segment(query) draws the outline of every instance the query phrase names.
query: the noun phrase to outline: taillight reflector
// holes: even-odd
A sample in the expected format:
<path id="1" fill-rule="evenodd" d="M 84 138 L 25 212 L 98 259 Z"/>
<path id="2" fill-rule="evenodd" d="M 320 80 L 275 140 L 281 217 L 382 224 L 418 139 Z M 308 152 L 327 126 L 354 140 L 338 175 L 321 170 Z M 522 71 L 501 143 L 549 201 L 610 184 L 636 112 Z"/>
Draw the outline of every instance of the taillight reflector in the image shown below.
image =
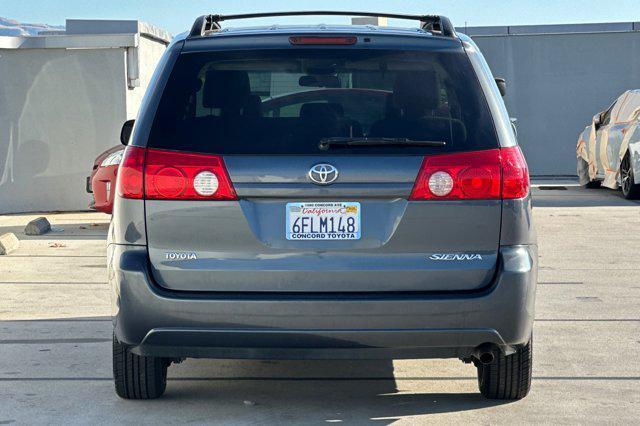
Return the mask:
<path id="1" fill-rule="evenodd" d="M 290 44 L 295 45 L 352 45 L 357 43 L 357 37 L 353 36 L 293 36 L 289 38 Z"/>
<path id="2" fill-rule="evenodd" d="M 222 158 L 216 155 L 185 153 L 143 148 L 131 146 L 126 148 L 117 179 L 118 193 L 122 198 L 137 198 L 171 200 L 233 200 L 237 198 Z"/>
<path id="3" fill-rule="evenodd" d="M 447 200 L 470 199 L 501 199 L 523 198 L 529 193 L 529 180 L 526 162 L 518 146 L 507 148 L 429 156 L 425 157 L 413 189 L 410 199 L 415 200 Z"/>

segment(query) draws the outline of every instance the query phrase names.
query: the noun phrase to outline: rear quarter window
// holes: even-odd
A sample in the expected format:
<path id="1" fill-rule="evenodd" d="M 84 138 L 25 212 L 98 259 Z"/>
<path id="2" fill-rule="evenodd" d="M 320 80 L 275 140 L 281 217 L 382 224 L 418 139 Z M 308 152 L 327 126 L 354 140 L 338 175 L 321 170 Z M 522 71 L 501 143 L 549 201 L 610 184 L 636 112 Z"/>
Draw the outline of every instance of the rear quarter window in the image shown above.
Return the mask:
<path id="1" fill-rule="evenodd" d="M 238 154 L 267 155 L 327 155 L 319 147 L 321 139 L 333 137 L 374 138 L 400 138 L 446 142 L 445 147 L 403 146 L 331 147 L 331 154 L 392 154 L 405 155 L 489 149 L 499 146 L 489 109 L 471 64 L 463 50 L 430 52 L 351 49 L 284 49 L 225 52 L 191 52 L 181 54 L 172 71 L 157 109 L 147 145 L 156 148 L 231 155 Z"/>

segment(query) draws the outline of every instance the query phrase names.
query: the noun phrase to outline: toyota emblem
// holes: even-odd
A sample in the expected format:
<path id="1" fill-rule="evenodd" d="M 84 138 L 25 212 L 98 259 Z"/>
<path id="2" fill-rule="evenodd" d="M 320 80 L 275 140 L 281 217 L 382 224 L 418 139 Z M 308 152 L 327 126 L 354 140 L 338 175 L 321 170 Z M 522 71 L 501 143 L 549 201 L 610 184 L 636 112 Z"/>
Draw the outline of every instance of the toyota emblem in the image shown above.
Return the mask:
<path id="1" fill-rule="evenodd" d="M 327 185 L 333 183 L 338 177 L 338 170 L 332 165 L 323 163 L 315 165 L 309 170 L 308 175 L 311 181 L 319 185 Z"/>

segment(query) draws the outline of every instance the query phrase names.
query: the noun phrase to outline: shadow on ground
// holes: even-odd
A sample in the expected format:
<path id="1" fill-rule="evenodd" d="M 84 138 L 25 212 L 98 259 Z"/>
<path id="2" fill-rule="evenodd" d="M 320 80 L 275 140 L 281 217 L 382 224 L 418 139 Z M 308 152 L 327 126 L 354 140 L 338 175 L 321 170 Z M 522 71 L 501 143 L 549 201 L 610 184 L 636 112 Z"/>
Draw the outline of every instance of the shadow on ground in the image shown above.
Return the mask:
<path id="1" fill-rule="evenodd" d="M 125 401 L 116 396 L 110 374 L 110 350 L 111 318 L 106 316 L 10 321 L 12 327 L 20 326 L 25 336 L 10 335 L 5 338 L 18 340 L 4 343 L 21 344 L 34 349 L 48 348 L 54 351 L 72 344 L 79 349 L 69 352 L 65 362 L 81 366 L 87 353 L 81 348 L 99 344 L 99 356 L 90 362 L 101 365 L 95 371 L 84 369 L 81 373 L 72 368 L 66 373 L 27 374 L 24 383 L 32 383 L 39 392 L 53 392 L 60 387 L 77 387 L 83 393 L 91 393 L 100 407 L 108 407 L 122 419 L 139 419 L 147 412 L 167 421 L 196 422 L 280 424 L 321 423 L 331 422 L 388 424 L 404 417 L 478 410 L 506 403 L 486 400 L 477 391 L 473 365 L 449 370 L 448 375 L 441 370 L 433 371 L 426 367 L 415 371 L 402 371 L 397 377 L 391 360 L 294 360 L 232 360 L 190 359 L 170 367 L 166 394 L 161 399 L 149 401 Z M 20 377 L 6 377 L 5 383 L 22 384 Z M 55 333 L 43 335 L 43 330 Z"/>
<path id="2" fill-rule="evenodd" d="M 427 377 L 430 372 L 425 372 L 425 377 L 403 378 L 398 383 L 394 376 L 393 362 L 386 360 L 347 361 L 286 361 L 220 360 L 189 360 L 184 364 L 171 367 L 166 395 L 160 400 L 153 401 L 152 405 L 161 404 L 167 408 L 189 406 L 189 413 L 193 420 L 209 418 L 210 413 L 220 411 L 221 419 L 227 418 L 241 423 L 259 418 L 266 423 L 279 422 L 331 423 L 335 422 L 360 423 L 370 421 L 383 424 L 388 424 L 408 416 L 413 416 L 476 410 L 503 404 L 503 401 L 489 401 L 476 392 L 443 392 L 442 389 L 459 389 L 460 382 L 476 384 L 474 377 Z M 416 381 L 427 383 L 428 392 L 403 391 L 402 387 L 416 389 L 409 384 Z M 132 406 L 131 402 L 121 401 L 125 406 Z"/>
<path id="3" fill-rule="evenodd" d="M 398 393 L 390 390 L 386 382 L 342 382 L 289 383 L 285 386 L 273 386 L 268 383 L 254 383 L 223 382 L 214 386 L 190 381 L 175 392 L 169 391 L 161 402 L 168 405 L 189 403 L 191 415 L 197 416 L 198 411 L 205 415 L 217 409 L 228 411 L 228 418 L 241 423 L 258 417 L 270 424 L 275 419 L 282 421 L 302 421 L 306 424 L 333 422 L 360 423 L 367 421 L 374 421 L 384 424 L 389 424 L 409 416 L 421 416 L 433 414 L 458 412 L 481 409 L 502 404 L 499 402 L 487 400 L 477 393 Z"/>

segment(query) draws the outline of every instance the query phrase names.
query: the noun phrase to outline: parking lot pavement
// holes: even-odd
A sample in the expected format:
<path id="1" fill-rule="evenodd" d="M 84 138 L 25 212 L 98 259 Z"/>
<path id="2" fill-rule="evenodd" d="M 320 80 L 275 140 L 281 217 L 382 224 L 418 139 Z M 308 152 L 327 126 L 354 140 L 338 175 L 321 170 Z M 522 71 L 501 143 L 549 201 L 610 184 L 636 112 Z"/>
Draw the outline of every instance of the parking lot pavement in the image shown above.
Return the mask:
<path id="1" fill-rule="evenodd" d="M 39 237 L 27 237 L 19 232 L 33 216 L 21 215 L 0 216 L 0 233 L 14 231 L 22 241 L 19 249 L 0 261 L 0 423 L 168 423 L 279 423 L 374 422 L 385 424 L 400 421 L 418 423 L 637 423 L 640 412 L 640 269 L 636 258 L 640 244 L 640 204 L 622 199 L 615 191 L 543 186 L 534 189 L 534 212 L 539 240 L 540 267 L 534 345 L 534 380 L 531 394 L 522 401 L 507 403 L 484 400 L 477 392 L 475 369 L 456 360 L 348 361 L 237 361 L 191 360 L 170 368 L 167 394 L 162 400 L 134 402 L 117 399 L 111 382 L 109 292 L 106 283 L 104 242 L 109 216 L 93 213 L 46 215 L 58 231 Z"/>

